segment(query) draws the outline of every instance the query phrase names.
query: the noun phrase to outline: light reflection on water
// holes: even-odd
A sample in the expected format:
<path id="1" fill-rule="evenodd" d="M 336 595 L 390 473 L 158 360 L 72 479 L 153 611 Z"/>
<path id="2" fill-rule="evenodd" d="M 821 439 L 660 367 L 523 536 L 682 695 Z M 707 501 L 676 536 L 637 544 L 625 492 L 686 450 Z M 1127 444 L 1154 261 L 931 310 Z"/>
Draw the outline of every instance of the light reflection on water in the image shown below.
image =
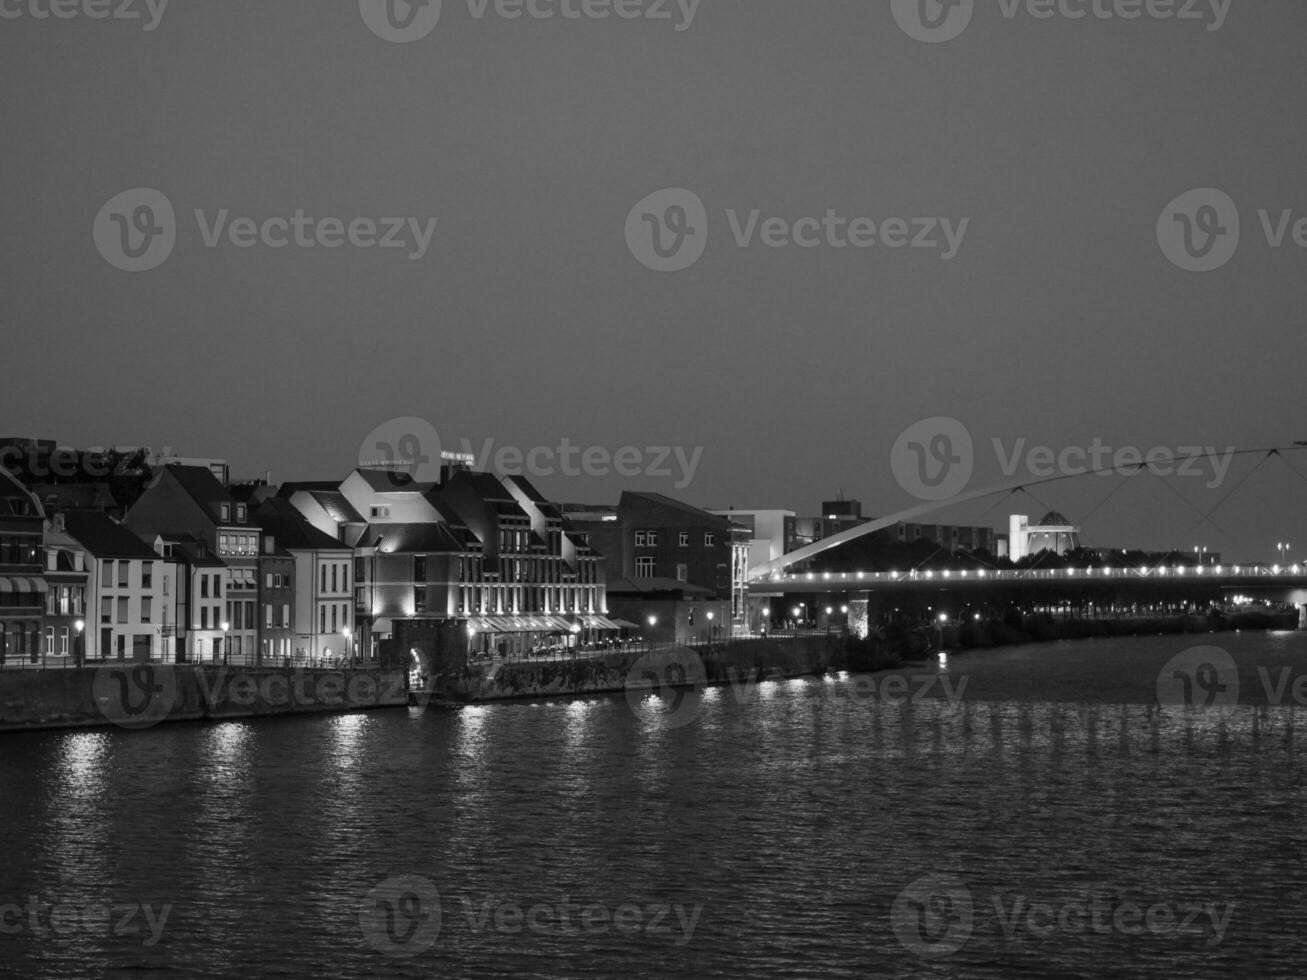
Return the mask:
<path id="1" fill-rule="evenodd" d="M 0 905 L 26 899 L 173 906 L 160 943 L 146 947 L 142 935 L 0 933 L 0 967 L 16 976 L 78 978 L 155 971 L 161 976 L 708 976 L 725 977 L 1300 976 L 1307 892 L 1300 815 L 1307 801 L 1300 772 L 1307 706 L 1248 699 L 1221 713 L 1159 709 L 1150 695 L 1159 667 L 1181 647 L 1174 637 L 1118 645 L 1062 644 L 948 657 L 948 676 L 969 682 L 962 699 L 867 697 L 856 676 L 765 682 L 752 689 L 710 688 L 692 701 L 629 705 L 622 696 L 471 707 L 450 713 L 399 711 L 122 731 L 13 736 L 0 743 L 0 817 L 6 832 Z M 994 900 L 1059 903 L 1099 894 L 1143 901 L 1232 903 L 1230 930 L 1217 946 L 1184 936 L 1072 935 L 1006 937 Z M 954 955 L 922 961 L 895 932 L 894 902 L 907 884 L 932 873 L 957 877 L 975 900 L 973 935 Z M 495 924 L 492 911 L 568 902 L 703 908 L 691 935 L 539 932 Z M 385 879 L 405 875 L 426 877 L 440 891 L 440 931 L 434 943 L 409 960 L 386 957 L 360 923 L 368 894 Z M 1307 666 L 1307 637 L 1220 638 L 1238 660 L 1246 691 L 1256 691 L 1258 666 Z"/>

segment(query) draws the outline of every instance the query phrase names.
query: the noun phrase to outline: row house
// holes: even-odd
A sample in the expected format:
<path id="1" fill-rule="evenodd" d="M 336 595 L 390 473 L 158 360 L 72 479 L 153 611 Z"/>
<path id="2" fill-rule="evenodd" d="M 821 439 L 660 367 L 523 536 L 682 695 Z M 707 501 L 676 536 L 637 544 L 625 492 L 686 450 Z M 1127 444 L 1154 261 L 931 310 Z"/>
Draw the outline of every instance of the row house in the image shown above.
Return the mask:
<path id="1" fill-rule="evenodd" d="M 285 621 L 285 601 L 292 603 L 290 656 L 295 663 L 338 662 L 371 652 L 355 633 L 354 549 L 312 524 L 283 496 L 263 502 L 255 516 L 265 538 L 274 539 L 277 549 L 289 556 L 288 580 L 283 579 L 283 586 L 291 598 L 282 600 L 281 613 L 271 599 L 265 602 L 265 619 L 270 614 Z"/>
<path id="2" fill-rule="evenodd" d="M 282 545 L 275 533 L 270 532 L 255 515 L 262 531 L 259 570 L 260 579 L 259 606 L 262 612 L 262 621 L 260 625 L 259 658 L 260 663 L 284 664 L 290 661 L 295 651 L 296 630 L 295 626 L 296 580 L 294 555 Z"/>
<path id="3" fill-rule="evenodd" d="M 176 565 L 106 514 L 88 511 L 63 514 L 65 533 L 84 549 L 87 565 L 87 606 L 91 613 L 85 625 L 84 654 L 87 661 L 117 660 L 172 662 L 176 659 L 173 638 L 177 620 Z"/>
<path id="4" fill-rule="evenodd" d="M 0 667 L 40 662 L 41 636 L 47 584 L 44 578 L 43 536 L 44 514 L 38 499 L 10 472 L 0 468 Z"/>
<path id="5" fill-rule="evenodd" d="M 210 465 L 167 465 L 158 469 L 157 477 L 126 512 L 125 525 L 144 539 L 193 539 L 197 544 L 191 569 L 187 575 L 187 628 L 194 641 L 188 656 L 198 661 L 255 664 L 259 657 L 259 598 L 260 528 L 252 521 L 248 503 L 235 499 Z M 215 609 L 220 620 L 213 623 Z"/>
<path id="6" fill-rule="evenodd" d="M 44 536 L 46 594 L 44 652 L 44 663 L 81 666 L 85 662 L 86 600 L 89 570 L 88 557 L 85 547 L 67 533 L 63 514 L 55 514 L 46 522 Z"/>

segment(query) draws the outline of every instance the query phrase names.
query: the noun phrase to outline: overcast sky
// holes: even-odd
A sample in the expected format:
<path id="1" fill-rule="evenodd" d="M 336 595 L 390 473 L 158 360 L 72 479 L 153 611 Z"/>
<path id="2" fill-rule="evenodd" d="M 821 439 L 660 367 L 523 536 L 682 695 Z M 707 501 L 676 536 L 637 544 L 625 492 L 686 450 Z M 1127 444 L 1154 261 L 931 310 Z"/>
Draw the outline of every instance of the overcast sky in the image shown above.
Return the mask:
<path id="1" fill-rule="evenodd" d="M 404 44 L 379 37 L 356 0 L 174 0 L 159 14 L 135 0 L 140 19 L 40 18 L 50 0 L 0 0 L 4 199 L 0 309 L 7 341 L 2 429 L 72 445 L 141 444 L 230 459 L 238 476 L 271 470 L 274 480 L 343 476 L 372 432 L 394 417 L 429 419 L 446 449 L 573 446 L 704 449 L 691 480 L 673 455 L 661 476 L 539 476 L 542 491 L 565 500 L 614 501 L 623 488 L 659 490 L 703 506 L 786 507 L 808 514 L 839 489 L 881 514 L 920 502 L 890 467 L 899 434 L 925 417 L 956 418 L 975 441 L 974 487 L 1005 478 L 998 456 L 1026 447 L 1250 447 L 1307 438 L 1303 372 L 1307 254 L 1288 223 L 1279 249 L 1268 243 L 1261 216 L 1307 218 L 1306 4 L 1292 0 L 1196 0 L 1197 19 L 1037 16 L 1014 0 L 978 0 L 971 20 L 954 39 L 928 44 L 900 25 L 914 4 L 849 0 L 704 0 L 692 13 L 669 0 L 666 19 L 502 17 L 476 0 L 445 0 L 434 30 Z M 1020 509 L 1036 517 L 1053 506 L 1084 524 L 1089 543 L 1213 548 L 1239 558 L 1273 557 L 1276 539 L 1307 542 L 1305 482 L 1284 461 L 1239 460 L 1223 480 L 1083 481 L 1037 488 Z M 1188 272 L 1167 257 L 1157 229 L 1168 203 L 1193 187 L 1224 190 L 1240 214 L 1239 249 L 1214 271 Z M 135 187 L 158 190 L 176 210 L 175 248 L 154 269 L 129 273 L 107 260 L 92 233 L 107 202 Z M 704 254 L 681 272 L 648 269 L 626 236 L 628 214 L 662 188 L 689 189 L 705 206 Z M 399 248 L 234 246 L 231 220 L 292 218 L 298 208 L 314 219 L 405 218 Z M 762 222 L 825 217 L 904 220 L 924 247 L 836 247 L 815 221 L 802 226 L 810 247 L 764 245 Z M 985 501 L 945 514 L 1005 526 L 1010 501 Z M 1130 13 L 1132 4 L 1097 0 L 1103 13 Z M 632 11 L 660 13 L 654 1 L 625 0 Z M 1288 460 L 1307 475 L 1307 453 Z"/>

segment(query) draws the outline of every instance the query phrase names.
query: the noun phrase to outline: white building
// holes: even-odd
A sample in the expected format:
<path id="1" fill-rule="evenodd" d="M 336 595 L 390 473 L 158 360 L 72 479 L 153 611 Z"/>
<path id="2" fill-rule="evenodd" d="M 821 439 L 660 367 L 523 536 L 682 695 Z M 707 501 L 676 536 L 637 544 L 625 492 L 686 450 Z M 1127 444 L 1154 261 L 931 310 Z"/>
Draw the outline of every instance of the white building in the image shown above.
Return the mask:
<path id="1" fill-rule="evenodd" d="M 64 515 L 65 533 L 83 547 L 87 555 L 87 611 L 84 638 L 86 660 L 175 661 L 174 637 L 177 624 L 177 589 L 176 564 L 160 554 L 117 522 L 99 512 L 70 512 Z"/>

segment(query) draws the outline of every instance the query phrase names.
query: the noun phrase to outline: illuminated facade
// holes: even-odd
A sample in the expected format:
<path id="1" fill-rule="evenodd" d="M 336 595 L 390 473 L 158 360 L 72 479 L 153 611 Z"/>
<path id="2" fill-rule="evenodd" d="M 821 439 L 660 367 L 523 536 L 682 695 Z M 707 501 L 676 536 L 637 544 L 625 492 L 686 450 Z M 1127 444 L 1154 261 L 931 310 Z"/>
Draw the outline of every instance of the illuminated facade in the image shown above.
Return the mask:
<path id="1" fill-rule="evenodd" d="M 1062 514 L 1054 511 L 1045 515 L 1037 525 L 1030 525 L 1027 515 L 1011 515 L 1009 529 L 1009 558 L 1014 561 L 1045 551 L 1060 555 L 1080 548 L 1080 529 L 1067 520 Z"/>

